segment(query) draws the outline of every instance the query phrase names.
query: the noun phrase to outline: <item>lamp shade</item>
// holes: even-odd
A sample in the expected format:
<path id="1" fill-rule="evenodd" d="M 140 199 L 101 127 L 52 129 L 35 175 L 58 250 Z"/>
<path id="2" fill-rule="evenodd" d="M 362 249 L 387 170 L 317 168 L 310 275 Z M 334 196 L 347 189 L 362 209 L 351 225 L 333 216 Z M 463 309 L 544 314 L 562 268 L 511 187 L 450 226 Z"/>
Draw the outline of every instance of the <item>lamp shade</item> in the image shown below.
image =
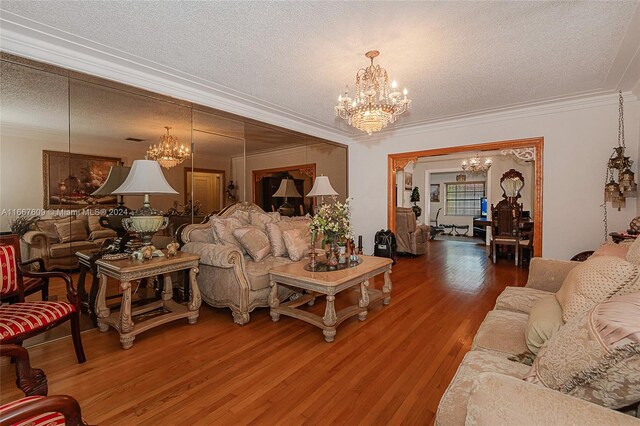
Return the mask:
<path id="1" fill-rule="evenodd" d="M 321 175 L 321 176 L 316 177 L 315 181 L 311 190 L 307 195 L 307 197 L 326 196 L 334 196 L 338 194 L 331 185 L 328 176 Z"/>
<path id="2" fill-rule="evenodd" d="M 286 178 L 282 180 L 278 189 L 273 195 L 275 197 L 288 197 L 299 198 L 303 196 L 297 191 L 295 186 L 295 182 L 291 179 Z"/>
<path id="3" fill-rule="evenodd" d="M 135 160 L 126 179 L 112 194 L 123 195 L 167 194 L 176 194 L 179 193 L 171 187 L 165 178 L 158 162 L 150 160 Z"/>
<path id="4" fill-rule="evenodd" d="M 103 184 L 95 191 L 90 195 L 95 196 L 103 196 L 110 195 L 118 188 L 119 188 L 126 179 L 130 171 L 131 167 L 119 166 L 113 166 L 111 167 L 107 178 Z"/>

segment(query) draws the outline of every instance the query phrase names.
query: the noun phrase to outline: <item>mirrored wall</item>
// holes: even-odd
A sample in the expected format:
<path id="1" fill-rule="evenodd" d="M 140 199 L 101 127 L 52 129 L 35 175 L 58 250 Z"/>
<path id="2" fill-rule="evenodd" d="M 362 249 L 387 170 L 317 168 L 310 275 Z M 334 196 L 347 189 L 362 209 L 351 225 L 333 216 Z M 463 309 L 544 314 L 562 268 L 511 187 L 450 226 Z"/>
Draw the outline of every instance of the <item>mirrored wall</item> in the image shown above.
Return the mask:
<path id="1" fill-rule="evenodd" d="M 153 207 L 183 218 L 180 223 L 200 222 L 204 217 L 238 201 L 261 202 L 256 192 L 262 189 L 255 176 L 272 169 L 296 169 L 313 163 L 316 175 L 328 175 L 341 200 L 347 197 L 347 148 L 331 142 L 132 87 L 2 53 L 0 58 L 1 74 L 0 100 L 2 107 L 0 122 L 0 208 L 4 210 L 0 220 L 0 232 L 7 233 L 18 215 L 59 213 L 54 209 L 72 210 L 108 206 L 115 199 L 91 197 L 92 193 L 104 180 L 111 164 L 130 166 L 134 160 L 144 158 L 151 145 L 157 144 L 168 126 L 170 134 L 178 138 L 179 143 L 192 150 L 192 156 L 177 166 L 162 170 L 168 182 L 176 191 L 176 195 L 153 195 L 151 201 Z M 141 196 L 125 196 L 124 203 L 135 210 L 142 204 Z M 310 211 L 312 200 L 301 195 L 298 205 L 304 206 L 296 214 Z M 283 201 L 276 198 L 262 208 L 269 210 Z M 286 172 L 275 174 L 275 180 L 294 176 Z"/>

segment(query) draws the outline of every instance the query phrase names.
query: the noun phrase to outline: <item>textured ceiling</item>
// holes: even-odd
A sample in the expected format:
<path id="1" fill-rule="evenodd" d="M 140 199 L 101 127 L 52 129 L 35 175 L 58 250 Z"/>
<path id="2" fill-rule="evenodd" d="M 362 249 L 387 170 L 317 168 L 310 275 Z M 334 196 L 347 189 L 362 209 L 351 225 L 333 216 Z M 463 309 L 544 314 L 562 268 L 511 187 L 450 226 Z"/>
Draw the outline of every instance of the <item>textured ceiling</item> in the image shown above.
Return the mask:
<path id="1" fill-rule="evenodd" d="M 353 86 L 355 71 L 366 63 L 363 53 L 371 49 L 380 49 L 379 63 L 402 85 L 407 86 L 414 101 L 412 111 L 401 119 L 396 125 L 410 125 L 487 110 L 541 101 L 606 92 L 619 88 L 606 86 L 615 61 L 622 61 L 622 70 L 633 59 L 634 50 L 617 59 L 632 18 L 638 6 L 637 2 L 262 2 L 130 2 L 2 1 L 2 9 L 138 57 L 193 75 L 230 94 L 237 94 L 283 112 L 293 111 L 321 124 L 352 132 L 348 127 L 333 116 L 334 103 L 346 84 Z"/>

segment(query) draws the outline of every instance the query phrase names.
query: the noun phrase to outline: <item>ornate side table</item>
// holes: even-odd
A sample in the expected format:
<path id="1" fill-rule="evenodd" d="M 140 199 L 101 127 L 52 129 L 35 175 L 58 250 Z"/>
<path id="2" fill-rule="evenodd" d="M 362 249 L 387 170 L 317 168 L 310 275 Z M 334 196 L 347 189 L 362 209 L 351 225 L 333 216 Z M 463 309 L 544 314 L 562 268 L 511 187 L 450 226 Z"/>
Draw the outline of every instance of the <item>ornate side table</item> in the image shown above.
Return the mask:
<path id="1" fill-rule="evenodd" d="M 123 349 L 131 348 L 136 335 L 159 325 L 182 318 L 187 318 L 190 324 L 195 324 L 198 320 L 201 297 L 196 281 L 198 270 L 199 256 L 182 252 L 178 252 L 176 256 L 170 257 L 158 257 L 148 261 L 116 260 L 108 260 L 100 259 L 95 262 L 99 279 L 99 285 L 96 303 L 97 324 L 101 332 L 107 332 L 110 326 L 118 331 Z M 132 286 L 144 278 L 153 277 L 163 275 L 163 288 L 161 299 L 135 308 L 131 309 Z M 180 304 L 172 300 L 173 290 L 170 273 L 189 269 L 190 297 L 186 305 Z M 120 310 L 112 314 L 106 303 L 106 292 L 108 276 L 120 281 L 120 289 L 122 293 L 122 300 Z M 151 316 L 138 324 L 134 322 L 135 316 L 146 314 Z M 155 310 L 157 315 L 152 315 Z"/>

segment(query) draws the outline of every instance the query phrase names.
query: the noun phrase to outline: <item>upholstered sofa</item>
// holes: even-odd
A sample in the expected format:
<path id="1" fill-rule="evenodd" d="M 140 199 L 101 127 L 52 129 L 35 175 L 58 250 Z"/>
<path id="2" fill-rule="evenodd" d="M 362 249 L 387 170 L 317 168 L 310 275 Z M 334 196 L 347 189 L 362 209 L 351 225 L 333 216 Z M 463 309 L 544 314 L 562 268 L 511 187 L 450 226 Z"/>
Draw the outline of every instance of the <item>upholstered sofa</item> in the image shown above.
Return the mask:
<path id="1" fill-rule="evenodd" d="M 231 309 L 234 322 L 240 325 L 246 324 L 250 319 L 250 312 L 256 308 L 268 306 L 269 284 L 269 270 L 277 266 L 293 262 L 290 257 L 291 253 L 276 252 L 272 248 L 266 249 L 270 252 L 260 260 L 256 260 L 238 244 L 221 234 L 220 226 L 220 220 L 236 218 L 244 229 L 255 227 L 261 228 L 268 236 L 270 245 L 274 244 L 275 237 L 269 232 L 272 228 L 285 227 L 298 229 L 310 239 L 308 232 L 310 219 L 305 217 L 288 218 L 282 217 L 277 213 L 266 213 L 257 205 L 249 203 L 237 203 L 210 218 L 209 223 L 189 225 L 182 230 L 180 237 L 184 244 L 180 250 L 200 255 L 199 271 L 197 281 L 203 300 L 212 307 L 226 307 Z M 281 302 L 295 293 L 283 286 L 279 286 L 279 297 Z M 269 223 L 255 223 L 260 219 Z"/>
<path id="2" fill-rule="evenodd" d="M 636 417 L 637 403 L 621 402 L 625 407 L 606 407 L 617 402 L 606 393 L 612 392 L 635 401 L 640 399 L 640 353 L 634 353 L 619 364 L 601 363 L 587 373 L 561 373 L 544 371 L 563 368 L 579 370 L 589 363 L 580 339 L 594 339 L 601 330 L 591 334 L 590 327 L 600 306 L 628 302 L 628 298 L 634 299 L 634 315 L 632 321 L 640 331 L 640 292 L 638 288 L 638 267 L 630 266 L 632 280 L 624 281 L 627 294 L 622 296 L 610 296 L 613 292 L 623 294 L 621 285 L 606 296 L 611 298 L 597 304 L 590 310 L 578 313 L 594 301 L 578 299 L 578 305 L 564 304 L 564 309 L 558 302 L 567 296 L 558 297 L 558 291 L 567 293 L 565 279 L 571 275 L 570 282 L 585 271 L 576 269 L 582 263 L 535 258 L 530 263 L 528 282 L 525 287 L 507 287 L 498 298 L 494 309 L 488 313 L 473 341 L 470 351 L 466 354 L 440 402 L 436 417 L 436 424 L 442 426 L 456 425 L 549 424 L 574 424 L 589 425 L 640 424 Z M 616 367 L 624 377 L 611 386 L 601 384 L 611 376 Z M 549 365 L 552 350 L 558 352 L 566 351 Z M 619 269 L 608 267 L 604 274 L 618 274 Z M 573 340 L 566 337 L 577 332 L 581 338 Z M 595 394 L 606 403 L 589 400 Z M 567 314 L 573 310 L 577 313 L 565 322 Z M 636 342 L 631 348 L 636 352 L 640 344 Z M 591 348 L 601 347 L 590 340 Z"/>
<path id="3" fill-rule="evenodd" d="M 22 236 L 22 241 L 26 248 L 24 257 L 33 258 L 39 257 L 43 259 L 46 270 L 60 269 L 65 270 L 72 270 L 78 268 L 79 264 L 75 253 L 80 250 L 97 249 L 107 239 L 116 237 L 116 232 L 99 224 L 99 216 L 90 211 L 79 210 L 75 215 L 63 217 L 59 216 L 45 217 L 35 223 L 30 230 Z"/>
<path id="4" fill-rule="evenodd" d="M 415 214 L 411 208 L 407 207 L 396 207 L 396 230 L 397 252 L 415 255 L 421 255 L 426 253 L 427 249 L 427 244 L 430 233 L 430 226 L 418 224 L 416 218 Z"/>

